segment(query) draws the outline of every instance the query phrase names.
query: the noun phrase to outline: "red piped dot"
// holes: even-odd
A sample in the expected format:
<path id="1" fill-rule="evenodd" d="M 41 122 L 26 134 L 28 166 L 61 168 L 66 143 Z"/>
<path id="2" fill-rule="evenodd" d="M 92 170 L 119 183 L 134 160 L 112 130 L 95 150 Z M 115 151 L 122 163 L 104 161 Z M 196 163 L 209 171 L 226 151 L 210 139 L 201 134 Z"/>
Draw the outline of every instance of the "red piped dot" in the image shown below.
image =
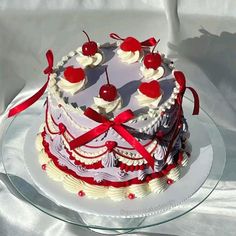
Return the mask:
<path id="1" fill-rule="evenodd" d="M 129 193 L 128 197 L 131 201 L 132 200 L 135 198 L 135 194 L 131 193 Z"/>
<path id="2" fill-rule="evenodd" d="M 164 136 L 164 132 L 160 130 L 161 131 L 158 131 L 156 135 L 157 139 L 162 139 Z"/>
<path id="3" fill-rule="evenodd" d="M 44 164 L 41 166 L 43 168 L 41 169 L 45 171 L 46 170 L 46 166 L 48 165 Z"/>
<path id="4" fill-rule="evenodd" d="M 126 166 L 125 169 L 126 172 L 128 172 L 130 168 L 129 166 Z"/>
<path id="5" fill-rule="evenodd" d="M 142 164 L 140 167 L 140 170 L 144 170 L 145 168 L 144 164 L 143 166 Z"/>
<path id="6" fill-rule="evenodd" d="M 61 108 L 63 106 L 60 104 L 58 104 L 58 107 Z"/>
<path id="7" fill-rule="evenodd" d="M 151 176 L 147 176 L 146 179 L 147 183 L 148 182 L 151 180 Z"/>
<path id="8" fill-rule="evenodd" d="M 166 113 L 163 111 L 159 114 L 162 116 Z"/>
<path id="9" fill-rule="evenodd" d="M 105 144 L 108 150 L 108 152 L 112 152 L 115 147 L 117 146 L 117 142 L 113 141 L 106 141 Z"/>
<path id="10" fill-rule="evenodd" d="M 64 124 L 63 123 L 59 123 L 58 127 L 60 131 L 60 134 L 64 134 L 66 130 L 66 128 Z"/>
<path id="11" fill-rule="evenodd" d="M 121 163 L 120 165 L 120 169 L 123 170 L 125 169 L 125 164 Z"/>
<path id="12" fill-rule="evenodd" d="M 84 190 L 83 192 L 81 189 L 78 193 L 78 196 L 82 197 L 85 196 Z"/>
<path id="13" fill-rule="evenodd" d="M 135 169 L 134 165 L 133 167 L 132 165 L 130 168 L 130 171 L 134 171 Z"/>
<path id="14" fill-rule="evenodd" d="M 178 126 L 179 130 L 182 126 L 182 124 L 179 124 Z"/>
<path id="15" fill-rule="evenodd" d="M 137 165 L 136 167 L 135 165 L 135 169 L 136 171 L 140 169 L 140 166 Z"/>
<path id="16" fill-rule="evenodd" d="M 169 185 L 173 184 L 174 181 L 171 179 L 167 179 L 167 184 Z"/>

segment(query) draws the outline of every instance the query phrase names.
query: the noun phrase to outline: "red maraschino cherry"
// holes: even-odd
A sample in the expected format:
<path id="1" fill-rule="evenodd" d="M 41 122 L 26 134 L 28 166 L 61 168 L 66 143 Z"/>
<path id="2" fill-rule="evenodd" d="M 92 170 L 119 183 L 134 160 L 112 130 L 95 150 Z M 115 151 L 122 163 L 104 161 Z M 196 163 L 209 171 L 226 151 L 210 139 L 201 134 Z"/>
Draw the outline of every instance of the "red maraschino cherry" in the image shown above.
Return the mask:
<path id="1" fill-rule="evenodd" d="M 83 55 L 88 56 L 92 56 L 96 54 L 98 50 L 98 47 L 96 42 L 95 41 L 91 41 L 88 35 L 84 30 L 83 32 L 86 36 L 88 40 L 88 42 L 84 43 L 82 46 L 82 51 Z"/>
<path id="2" fill-rule="evenodd" d="M 151 68 L 155 70 L 160 66 L 162 61 L 161 56 L 158 52 L 154 53 L 154 50 L 160 40 L 158 40 L 151 53 L 147 53 L 149 54 L 145 55 L 144 60 L 144 64 L 147 69 L 150 69 Z"/>
<path id="3" fill-rule="evenodd" d="M 115 100 L 117 96 L 117 90 L 115 86 L 111 84 L 110 84 L 108 76 L 107 67 L 105 70 L 106 74 L 107 84 L 104 85 L 100 88 L 99 93 L 100 97 L 106 101 L 110 102 Z"/>

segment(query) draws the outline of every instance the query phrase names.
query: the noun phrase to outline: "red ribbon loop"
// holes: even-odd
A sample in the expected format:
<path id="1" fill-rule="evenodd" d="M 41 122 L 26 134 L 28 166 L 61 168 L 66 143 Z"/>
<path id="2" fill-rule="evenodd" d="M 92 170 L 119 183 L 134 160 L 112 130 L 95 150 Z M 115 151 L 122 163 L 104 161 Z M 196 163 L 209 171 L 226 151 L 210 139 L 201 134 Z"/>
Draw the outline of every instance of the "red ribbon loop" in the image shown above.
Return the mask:
<path id="1" fill-rule="evenodd" d="M 18 105 L 17 105 L 9 110 L 8 117 L 8 118 L 14 116 L 23 111 L 29 107 L 37 101 L 44 93 L 47 87 L 49 80 L 50 73 L 52 73 L 53 69 L 53 54 L 51 50 L 48 50 L 46 54 L 46 57 L 48 62 L 48 66 L 44 71 L 45 74 L 48 74 L 48 77 L 46 82 L 40 90 L 38 91 L 32 96 L 25 101 Z"/>
<path id="2" fill-rule="evenodd" d="M 84 114 L 91 119 L 100 123 L 103 123 L 92 129 L 86 133 L 75 139 L 70 142 L 69 145 L 71 149 L 76 149 L 74 148 L 79 147 L 91 141 L 102 134 L 103 133 L 109 130 L 109 128 L 112 128 L 122 137 L 143 156 L 148 163 L 153 169 L 154 167 L 154 159 L 151 155 L 136 139 L 122 124 L 126 122 L 133 118 L 134 116 L 133 112 L 131 110 L 127 110 L 121 113 L 115 117 L 113 122 L 107 119 L 107 118 L 93 110 L 92 108 L 89 108 L 85 110 Z"/>
<path id="3" fill-rule="evenodd" d="M 54 59 L 53 54 L 51 50 L 48 50 L 46 53 L 46 58 L 48 62 L 48 67 L 44 70 L 44 74 L 46 74 L 50 75 L 52 73 L 53 69 L 53 65 Z"/>
<path id="4" fill-rule="evenodd" d="M 194 106 L 192 115 L 198 115 L 199 113 L 200 106 L 200 102 L 199 97 L 196 91 L 191 87 L 185 87 L 187 88 L 191 91 L 194 99 Z"/>
<path id="5" fill-rule="evenodd" d="M 197 115 L 199 114 L 200 104 L 199 97 L 197 93 L 192 87 L 186 87 L 186 81 L 184 73 L 180 71 L 173 71 L 173 74 L 176 80 L 180 86 L 180 88 L 179 90 L 182 95 L 177 98 L 177 102 L 180 104 L 182 104 L 182 96 L 184 95 L 186 88 L 188 88 L 192 93 L 194 100 L 194 106 L 192 115 Z"/>
<path id="6" fill-rule="evenodd" d="M 160 40 L 156 41 L 157 40 L 153 37 L 151 38 L 150 38 L 142 42 L 141 43 L 142 46 L 147 46 L 147 47 L 151 46 L 155 46 Z"/>
<path id="7" fill-rule="evenodd" d="M 114 33 L 110 33 L 110 35 L 109 36 L 114 39 L 117 40 L 122 40 L 123 42 L 124 38 L 121 38 L 118 34 Z"/>
<path id="8" fill-rule="evenodd" d="M 120 124 L 125 123 L 130 120 L 134 118 L 134 116 L 133 112 L 129 109 L 127 110 L 126 111 L 121 113 L 115 117 L 114 121 L 115 123 L 119 123 Z"/>
<path id="9" fill-rule="evenodd" d="M 179 88 L 180 93 L 184 93 L 185 91 L 186 85 L 186 81 L 185 76 L 183 72 L 174 70 L 173 73 L 174 76 L 176 80 L 180 86 L 180 90 Z"/>

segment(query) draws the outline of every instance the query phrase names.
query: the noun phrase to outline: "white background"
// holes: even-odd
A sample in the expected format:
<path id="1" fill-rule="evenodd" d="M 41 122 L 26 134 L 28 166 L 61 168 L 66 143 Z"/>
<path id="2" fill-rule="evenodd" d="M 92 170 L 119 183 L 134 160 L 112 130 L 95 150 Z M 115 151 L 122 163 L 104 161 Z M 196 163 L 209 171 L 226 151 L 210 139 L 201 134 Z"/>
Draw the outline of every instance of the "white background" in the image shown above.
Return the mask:
<path id="1" fill-rule="evenodd" d="M 232 0 L 203 0 L 199 1 L 189 0 L 118 0 L 64 0 L 59 1 L 27 0 L 0 0 L 0 115 L 18 93 L 23 88 L 14 103 L 31 94 L 46 81 L 46 77 L 41 73 L 46 65 L 45 53 L 50 47 L 55 53 L 55 62 L 71 50 L 76 48 L 84 41 L 84 36 L 81 31 L 86 30 L 94 40 L 101 42 L 107 41 L 109 32 L 116 32 L 123 36 L 133 35 L 141 40 L 154 36 L 161 39 L 159 50 L 169 55 L 176 63 L 177 67 L 185 72 L 189 85 L 197 89 L 201 99 L 201 104 L 215 120 L 223 136 L 227 151 L 227 161 L 225 170 L 222 180 L 216 189 L 207 200 L 196 209 L 184 216 L 171 222 L 155 227 L 139 231 L 144 235 L 163 235 L 167 236 L 178 235 L 234 235 L 236 228 L 236 149 L 235 145 L 236 129 L 236 2 Z M 21 235 L 27 236 L 36 235 L 92 235 L 92 233 L 54 219 L 37 210 L 22 200 L 10 186 L 0 162 L 0 235 L 4 236 Z"/>

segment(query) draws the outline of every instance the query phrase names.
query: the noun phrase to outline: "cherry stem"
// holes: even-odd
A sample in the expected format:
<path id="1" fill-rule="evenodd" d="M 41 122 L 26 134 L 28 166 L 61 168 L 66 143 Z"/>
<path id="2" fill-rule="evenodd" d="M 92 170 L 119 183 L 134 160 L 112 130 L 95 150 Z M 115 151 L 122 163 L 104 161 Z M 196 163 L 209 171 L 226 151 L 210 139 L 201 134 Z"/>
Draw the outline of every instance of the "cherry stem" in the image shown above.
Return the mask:
<path id="1" fill-rule="evenodd" d="M 105 69 L 106 74 L 107 84 L 110 85 L 108 74 L 107 67 Z"/>
<path id="2" fill-rule="evenodd" d="M 89 43 L 90 41 L 90 39 L 87 33 L 83 30 L 83 32 L 86 36 L 88 40 Z"/>
<path id="3" fill-rule="evenodd" d="M 153 54 L 156 47 L 160 41 L 160 38 L 156 43 L 152 50 L 152 52 Z"/>

